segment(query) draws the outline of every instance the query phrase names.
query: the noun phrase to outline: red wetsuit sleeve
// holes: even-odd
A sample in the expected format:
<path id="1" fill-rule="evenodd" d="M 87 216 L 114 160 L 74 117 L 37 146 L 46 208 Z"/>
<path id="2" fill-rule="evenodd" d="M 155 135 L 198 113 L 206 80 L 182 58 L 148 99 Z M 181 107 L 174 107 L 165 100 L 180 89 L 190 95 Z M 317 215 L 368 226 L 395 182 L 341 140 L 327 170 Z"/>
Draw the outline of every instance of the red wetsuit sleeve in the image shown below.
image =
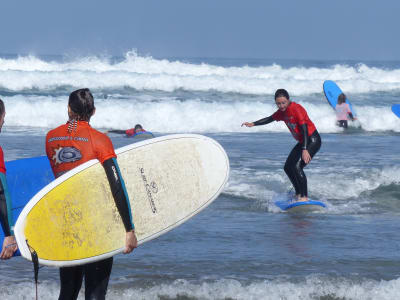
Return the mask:
<path id="1" fill-rule="evenodd" d="M 276 111 L 273 115 L 272 113 L 272 118 L 276 121 L 282 121 L 283 119 L 282 112 L 278 110 L 279 111 Z"/>
<path id="2" fill-rule="evenodd" d="M 0 172 L 4 174 L 6 174 L 6 170 L 4 160 L 4 154 L 1 146 L 0 149 Z"/>
<path id="3" fill-rule="evenodd" d="M 125 134 L 126 132 L 126 135 L 131 136 L 133 136 L 135 133 L 135 129 L 134 128 L 126 130 Z"/>

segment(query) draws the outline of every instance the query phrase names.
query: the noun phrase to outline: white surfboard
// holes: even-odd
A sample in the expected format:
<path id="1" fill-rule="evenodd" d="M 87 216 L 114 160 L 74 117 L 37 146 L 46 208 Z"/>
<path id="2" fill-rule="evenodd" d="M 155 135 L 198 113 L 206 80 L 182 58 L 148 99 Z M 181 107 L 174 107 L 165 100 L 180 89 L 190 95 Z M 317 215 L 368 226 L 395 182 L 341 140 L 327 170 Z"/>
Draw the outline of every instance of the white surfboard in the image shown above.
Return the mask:
<path id="1" fill-rule="evenodd" d="M 132 144 L 116 150 L 118 162 L 130 200 L 131 212 L 139 245 L 161 235 L 178 226 L 202 210 L 218 197 L 227 182 L 229 174 L 229 160 L 222 146 L 213 139 L 201 135 L 181 134 L 155 138 Z M 114 202 L 105 172 L 98 160 L 91 160 L 68 172 L 55 180 L 44 188 L 30 200 L 21 213 L 15 225 L 15 234 L 22 256 L 31 261 L 28 243 L 37 253 L 40 264 L 59 267 L 83 264 L 107 258 L 123 251 L 125 242 L 125 230 Z"/>

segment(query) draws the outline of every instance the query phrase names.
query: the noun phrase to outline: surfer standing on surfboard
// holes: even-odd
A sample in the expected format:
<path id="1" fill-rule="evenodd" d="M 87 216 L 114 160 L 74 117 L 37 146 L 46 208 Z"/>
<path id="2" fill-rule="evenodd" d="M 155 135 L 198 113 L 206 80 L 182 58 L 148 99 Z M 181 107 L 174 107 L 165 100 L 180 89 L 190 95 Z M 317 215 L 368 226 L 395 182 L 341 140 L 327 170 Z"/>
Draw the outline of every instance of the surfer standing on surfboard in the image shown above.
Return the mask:
<path id="1" fill-rule="evenodd" d="M 3 242 L 2 249 L 0 255 L 0 259 L 8 259 L 12 257 L 14 253 L 18 248 L 12 229 L 14 224 L 11 209 L 11 200 L 8 192 L 8 188 L 6 178 L 6 170 L 4 160 L 4 155 L 2 149 L 0 145 L 0 221 L 3 231 L 5 237 Z M 5 107 L 4 103 L 0 98 L 0 133 L 4 123 L 5 113 Z"/>
<path id="2" fill-rule="evenodd" d="M 98 159 L 104 167 L 116 205 L 123 221 L 126 232 L 125 248 L 124 253 L 130 253 L 138 245 L 131 217 L 128 195 L 116 160 L 116 155 L 111 140 L 104 134 L 92 128 L 89 124 L 90 119 L 95 113 L 94 99 L 89 89 L 80 89 L 70 93 L 68 105 L 68 122 L 48 132 L 46 139 L 46 152 L 54 174 L 56 178 L 68 171 L 92 159 Z M 77 299 L 84 276 L 85 278 L 85 299 L 104 299 L 106 294 L 114 257 L 78 266 L 60 268 L 60 275 L 61 287 L 59 299 Z"/>
<path id="3" fill-rule="evenodd" d="M 312 159 L 319 150 L 321 146 L 321 138 L 313 122 L 310 120 L 306 111 L 301 105 L 291 101 L 288 92 L 284 89 L 278 89 L 275 93 L 275 102 L 278 108 L 276 112 L 270 116 L 254 122 L 246 122 L 241 125 L 243 126 L 250 127 L 268 124 L 274 121 L 284 121 L 293 136 L 298 142 L 290 153 L 285 163 L 284 170 L 289 178 L 295 190 L 297 201 L 308 201 L 307 179 L 303 169 Z"/>

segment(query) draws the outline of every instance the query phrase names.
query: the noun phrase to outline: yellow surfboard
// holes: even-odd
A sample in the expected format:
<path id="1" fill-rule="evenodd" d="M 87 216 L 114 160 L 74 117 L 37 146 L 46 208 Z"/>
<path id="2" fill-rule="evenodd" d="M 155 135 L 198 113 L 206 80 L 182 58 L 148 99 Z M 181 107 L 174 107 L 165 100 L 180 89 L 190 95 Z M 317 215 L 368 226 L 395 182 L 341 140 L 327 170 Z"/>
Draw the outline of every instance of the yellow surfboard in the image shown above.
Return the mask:
<path id="1" fill-rule="evenodd" d="M 215 140 L 200 135 L 182 134 L 161 137 L 147 140 L 117 149 L 118 162 L 130 200 L 132 216 L 139 245 L 169 231 L 198 213 L 218 197 L 227 182 L 229 174 L 229 160 L 223 148 Z M 100 260 L 114 255 L 123 251 L 125 243 L 125 232 L 123 224 L 114 202 L 105 172 L 98 160 L 92 160 L 81 165 L 58 178 L 43 189 L 31 199 L 21 213 L 15 225 L 15 234 L 22 256 L 31 261 L 31 256 L 28 245 L 37 252 L 40 264 L 52 266 L 71 266 Z"/>

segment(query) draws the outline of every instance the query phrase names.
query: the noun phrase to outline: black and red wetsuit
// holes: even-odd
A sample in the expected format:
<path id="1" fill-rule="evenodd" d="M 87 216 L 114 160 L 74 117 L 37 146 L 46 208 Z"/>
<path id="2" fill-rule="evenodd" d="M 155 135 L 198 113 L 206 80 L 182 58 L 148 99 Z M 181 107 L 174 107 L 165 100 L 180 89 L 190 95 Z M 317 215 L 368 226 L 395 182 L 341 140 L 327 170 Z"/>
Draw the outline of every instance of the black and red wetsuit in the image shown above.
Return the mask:
<path id="1" fill-rule="evenodd" d="M 292 101 L 284 112 L 279 110 L 270 116 L 259 120 L 255 122 L 253 122 L 255 126 L 267 124 L 273 121 L 284 121 L 293 136 L 298 142 L 289 154 L 285 164 L 284 169 L 295 189 L 296 195 L 300 195 L 302 197 L 308 197 L 307 183 L 307 179 L 303 170 L 306 165 L 302 158 L 302 150 L 307 150 L 312 158 L 319 150 L 321 146 L 321 138 L 313 122 L 310 120 L 306 111 L 301 105 Z"/>

